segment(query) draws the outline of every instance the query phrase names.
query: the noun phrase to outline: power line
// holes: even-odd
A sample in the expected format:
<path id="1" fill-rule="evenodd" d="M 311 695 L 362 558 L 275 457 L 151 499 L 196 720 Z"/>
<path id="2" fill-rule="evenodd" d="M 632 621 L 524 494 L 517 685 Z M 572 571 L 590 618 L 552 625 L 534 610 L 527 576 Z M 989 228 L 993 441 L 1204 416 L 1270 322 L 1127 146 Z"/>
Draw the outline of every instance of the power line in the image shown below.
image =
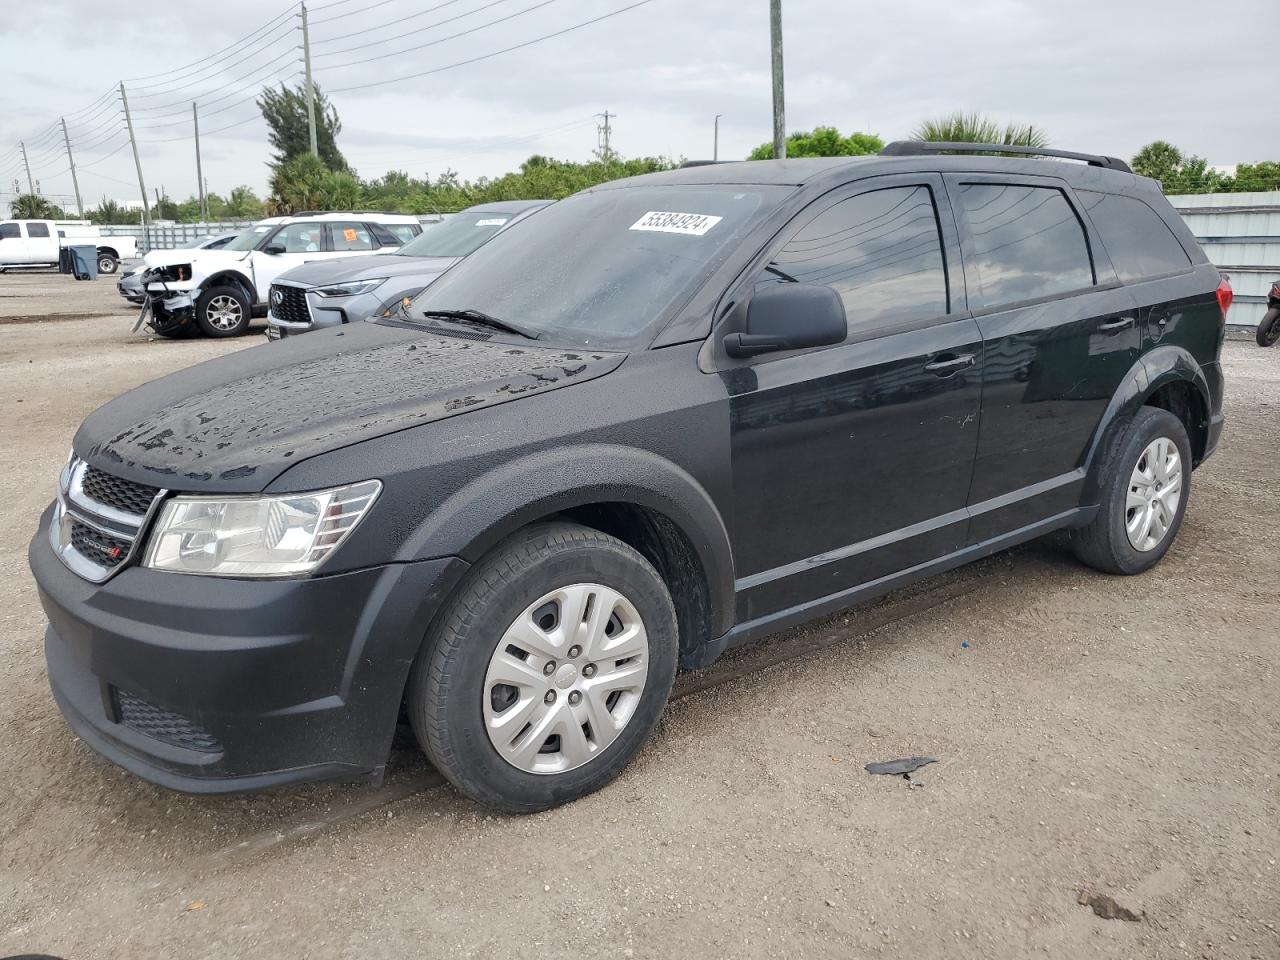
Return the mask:
<path id="1" fill-rule="evenodd" d="M 444 2 L 401 18 L 397 23 L 382 23 L 362 30 L 346 32 L 337 36 L 311 41 L 313 46 L 349 39 L 369 33 L 401 25 L 406 22 L 431 13 L 448 6 L 461 2 L 461 0 L 446 0 Z"/>
<path id="2" fill-rule="evenodd" d="M 261 94 L 261 86 L 268 81 L 273 82 L 286 74 L 291 77 L 297 73 L 296 65 L 291 63 L 283 65 L 277 62 L 268 65 L 273 72 L 265 75 L 254 81 L 248 82 L 217 97 L 207 100 L 194 96 L 186 100 L 187 109 L 181 112 L 184 119 L 151 123 L 152 117 L 143 117 L 149 122 L 143 126 L 134 125 L 139 129 L 155 130 L 190 124 L 190 107 L 192 100 L 199 103 L 201 115 L 213 115 L 247 102 L 256 101 Z M 236 96 L 242 98 L 217 109 L 208 108 Z M 160 116 L 172 116 L 177 115 L 172 113 Z"/>
<path id="3" fill-rule="evenodd" d="M 491 1 L 479 7 L 428 25 L 398 34 L 394 39 L 398 40 L 415 34 L 422 33 L 435 28 L 467 17 L 503 3 L 509 2 L 509 0 L 489 0 Z M 312 55 L 317 58 L 337 55 L 374 46 L 381 46 L 386 43 L 388 39 L 379 39 L 331 51 L 324 52 Z M 408 48 L 411 50 L 420 48 Z M 398 53 L 407 51 L 398 51 Z M 512 14 L 516 16 L 520 14 Z"/>
<path id="4" fill-rule="evenodd" d="M 152 84 L 140 84 L 140 81 L 149 80 L 192 71 L 197 66 L 203 62 L 217 58 L 249 41 L 274 25 L 295 13 L 295 5 L 291 3 L 285 11 L 269 21 L 257 30 L 219 50 L 212 53 L 183 67 L 154 74 L 125 79 L 126 83 L 132 84 L 139 83 L 139 89 L 147 89 L 156 85 Z"/>
<path id="5" fill-rule="evenodd" d="M 648 4 L 654 0 L 639 0 L 629 5 L 599 16 L 509 47 L 418 73 L 341 88 L 332 89 L 329 93 L 338 93 L 364 89 L 415 79 L 435 74 L 459 67 L 483 61 L 557 37 L 567 34 Z"/>
<path id="6" fill-rule="evenodd" d="M 384 61 L 389 57 L 396 57 L 443 43 L 453 39 L 472 34 L 491 26 L 505 22 L 553 3 L 558 0 L 539 0 L 541 1 L 529 7 L 445 37 L 440 38 L 418 45 L 392 51 L 386 51 L 374 57 L 334 64 L 326 65 L 324 69 L 339 69 L 363 64 L 375 61 Z"/>
<path id="7" fill-rule="evenodd" d="M 176 91 L 189 89 L 208 83 L 213 77 L 230 72 L 233 67 L 260 56 L 266 47 L 276 42 L 295 28 L 290 24 L 285 24 L 280 31 L 266 38 L 264 43 L 256 45 L 244 56 L 225 64 L 214 65 L 213 72 L 206 76 L 150 93 L 137 94 L 135 100 L 153 99 L 159 97 L 173 95 Z M 207 67 L 197 72 L 206 73 L 211 69 Z"/>
<path id="8" fill-rule="evenodd" d="M 395 1 L 393 0 L 380 0 L 367 6 L 329 17 L 319 19 L 312 22 L 316 24 L 328 22 L 359 14 L 383 6 Z M 311 8 L 314 10 L 321 10 L 347 2 L 351 0 L 335 0 L 335 2 L 321 5 Z"/>

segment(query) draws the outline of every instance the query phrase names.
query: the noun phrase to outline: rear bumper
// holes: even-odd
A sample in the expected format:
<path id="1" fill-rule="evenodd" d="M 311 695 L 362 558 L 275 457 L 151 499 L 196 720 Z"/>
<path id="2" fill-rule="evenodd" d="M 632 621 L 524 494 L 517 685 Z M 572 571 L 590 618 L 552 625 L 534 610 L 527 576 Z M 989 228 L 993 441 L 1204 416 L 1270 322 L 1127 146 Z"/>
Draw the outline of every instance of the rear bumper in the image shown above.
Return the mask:
<path id="1" fill-rule="evenodd" d="M 388 755 L 409 670 L 433 612 L 466 563 L 451 558 L 385 566 L 314 579 L 257 581 L 175 575 L 131 567 L 103 584 L 91 584 L 67 570 L 48 546 L 46 513 L 28 554 L 49 623 L 45 638 L 49 680 L 55 699 L 75 733 L 109 760 L 159 785 L 198 794 L 243 791 L 315 779 L 380 777 Z"/>

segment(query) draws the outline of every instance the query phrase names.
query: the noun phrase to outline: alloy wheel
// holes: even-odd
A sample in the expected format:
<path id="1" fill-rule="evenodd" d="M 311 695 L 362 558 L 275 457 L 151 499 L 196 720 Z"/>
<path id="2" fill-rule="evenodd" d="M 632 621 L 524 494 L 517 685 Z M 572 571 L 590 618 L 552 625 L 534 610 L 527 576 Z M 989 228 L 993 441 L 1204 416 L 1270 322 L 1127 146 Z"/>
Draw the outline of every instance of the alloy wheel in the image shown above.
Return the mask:
<path id="1" fill-rule="evenodd" d="M 1180 503 L 1183 481 L 1183 467 L 1177 444 L 1165 437 L 1157 437 L 1144 449 L 1131 474 L 1126 500 L 1125 523 L 1127 536 L 1132 547 L 1141 552 L 1151 551 L 1161 544 L 1174 524 Z"/>
<path id="2" fill-rule="evenodd" d="M 218 295 L 209 301 L 206 312 L 207 321 L 217 329 L 228 331 L 236 329 L 240 324 L 243 314 L 240 304 L 235 298 L 225 295 Z"/>
<path id="3" fill-rule="evenodd" d="M 640 701 L 648 671 L 648 635 L 636 607 L 620 592 L 599 584 L 580 582 L 551 591 L 530 604 L 505 631 L 492 655 L 482 691 L 485 729 L 494 748 L 510 765 L 531 774 L 558 774 L 581 766 L 608 749 L 630 722 Z"/>

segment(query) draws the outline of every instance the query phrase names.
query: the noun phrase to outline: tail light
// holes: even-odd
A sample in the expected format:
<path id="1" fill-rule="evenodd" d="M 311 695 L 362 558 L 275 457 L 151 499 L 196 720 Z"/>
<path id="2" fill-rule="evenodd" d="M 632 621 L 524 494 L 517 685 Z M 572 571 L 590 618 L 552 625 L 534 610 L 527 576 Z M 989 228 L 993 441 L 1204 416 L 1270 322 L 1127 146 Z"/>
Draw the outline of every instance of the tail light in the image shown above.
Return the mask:
<path id="1" fill-rule="evenodd" d="M 1225 325 L 1229 309 L 1233 301 L 1233 291 L 1229 281 L 1229 277 L 1225 274 L 1221 274 L 1220 282 L 1216 290 L 1217 299 L 1221 310 L 1223 322 Z"/>

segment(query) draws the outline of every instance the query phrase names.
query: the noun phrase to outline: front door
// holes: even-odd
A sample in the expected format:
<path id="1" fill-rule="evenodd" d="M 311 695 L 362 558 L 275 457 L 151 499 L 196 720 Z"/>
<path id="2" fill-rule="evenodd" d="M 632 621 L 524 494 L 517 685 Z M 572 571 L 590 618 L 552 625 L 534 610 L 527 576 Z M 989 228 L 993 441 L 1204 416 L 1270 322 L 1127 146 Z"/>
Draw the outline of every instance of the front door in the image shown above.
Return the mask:
<path id="1" fill-rule="evenodd" d="M 309 261 L 323 258 L 325 254 L 325 226 L 323 222 L 304 220 L 285 224 L 250 254 L 259 303 L 264 302 L 272 283 L 284 272 Z M 269 249 L 282 248 L 279 252 L 267 253 Z"/>
<path id="2" fill-rule="evenodd" d="M 960 230 L 969 297 L 985 346 L 982 422 L 970 501 L 973 518 L 969 538 L 976 543 L 1044 521 L 1078 507 L 1083 492 L 1085 456 L 1111 398 L 1138 358 L 1140 333 L 1135 300 L 1118 282 L 1106 252 L 1079 211 L 1069 187 L 1057 178 L 951 175 L 945 178 Z"/>
<path id="3" fill-rule="evenodd" d="M 849 338 L 836 346 L 727 364 L 721 373 L 730 392 L 734 497 L 733 534 L 740 624 L 836 595 L 959 549 L 967 539 L 966 502 L 978 436 L 982 346 L 976 323 L 964 313 L 955 232 L 938 177 L 882 178 L 832 194 L 803 211 L 775 245 L 754 283 L 821 282 L 839 291 L 849 318 Z"/>
<path id="4" fill-rule="evenodd" d="M 28 262 L 27 255 L 27 243 L 19 223 L 11 221 L 0 223 L 0 264 L 23 264 Z"/>

